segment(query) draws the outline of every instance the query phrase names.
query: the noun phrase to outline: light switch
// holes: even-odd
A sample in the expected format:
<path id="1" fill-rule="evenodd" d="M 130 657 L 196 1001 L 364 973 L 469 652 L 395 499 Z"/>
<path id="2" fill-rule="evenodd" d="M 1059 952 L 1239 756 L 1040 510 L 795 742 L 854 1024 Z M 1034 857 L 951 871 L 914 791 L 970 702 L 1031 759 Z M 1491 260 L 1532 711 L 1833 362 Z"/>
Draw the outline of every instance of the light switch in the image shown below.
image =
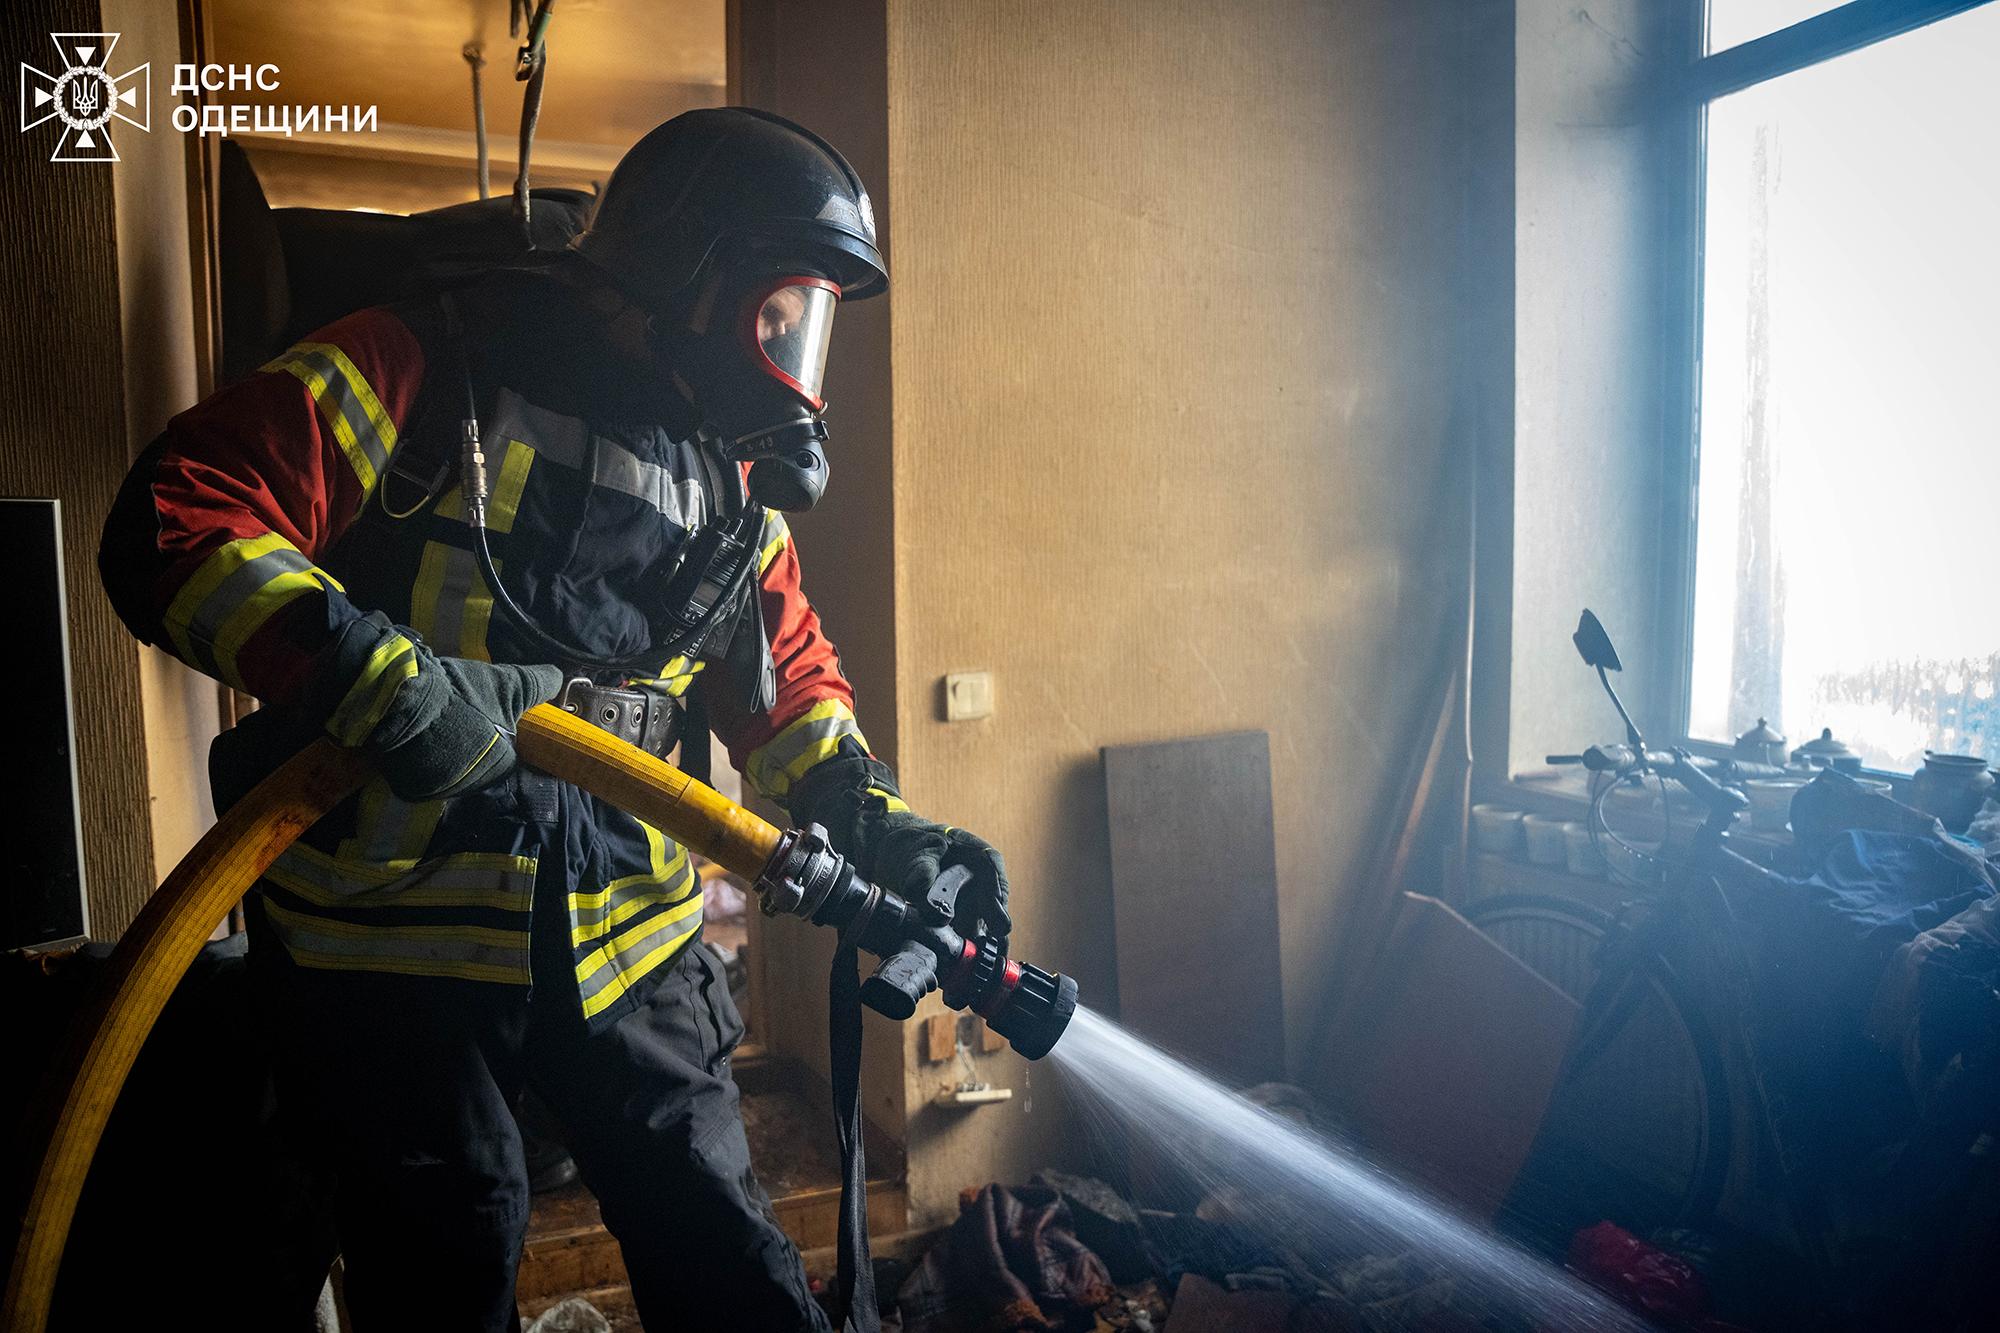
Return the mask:
<path id="1" fill-rule="evenodd" d="M 954 722 L 975 720 L 991 716 L 994 708 L 994 685 L 991 671 L 949 673 L 945 679 L 946 720 Z"/>

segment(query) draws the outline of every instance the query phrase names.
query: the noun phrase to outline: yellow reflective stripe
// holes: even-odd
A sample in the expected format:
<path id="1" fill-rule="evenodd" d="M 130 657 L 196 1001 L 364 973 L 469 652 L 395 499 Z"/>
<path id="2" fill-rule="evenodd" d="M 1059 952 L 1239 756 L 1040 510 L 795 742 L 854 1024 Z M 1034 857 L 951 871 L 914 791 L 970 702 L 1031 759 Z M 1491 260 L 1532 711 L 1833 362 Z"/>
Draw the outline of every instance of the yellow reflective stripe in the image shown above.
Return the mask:
<path id="1" fill-rule="evenodd" d="M 177 593 L 165 614 L 169 629 L 175 635 L 177 645 L 183 645 L 186 627 L 192 623 L 194 613 L 219 587 L 226 578 L 244 565 L 273 551 L 281 549 L 296 550 L 289 541 L 275 533 L 267 532 L 259 536 L 233 540 L 219 547 L 201 563 Z"/>
<path id="2" fill-rule="evenodd" d="M 853 735 L 865 750 L 866 743 L 848 706 L 840 700 L 821 700 L 787 726 L 775 737 L 750 755 L 745 772 L 757 790 L 772 800 L 782 800 L 794 782 L 813 766 L 835 754 L 842 739 Z"/>
<path id="3" fill-rule="evenodd" d="M 434 542 L 426 542 L 422 549 L 417 575 L 412 588 L 411 627 L 428 642 L 436 643 L 437 605 L 444 580 L 446 563 L 453 548 Z"/>
<path id="4" fill-rule="evenodd" d="M 767 516 L 762 535 L 764 544 L 760 553 L 759 564 L 760 575 L 766 571 L 783 548 L 789 536 L 789 525 L 781 513 L 772 511 Z"/>
<path id="5" fill-rule="evenodd" d="M 572 892 L 568 897 L 568 905 L 573 913 L 592 911 L 603 908 L 619 890 L 634 884 L 664 882 L 675 868 L 686 863 L 686 849 L 677 845 L 673 862 L 666 859 L 667 839 L 659 829 L 628 815 L 623 815 L 641 830 L 648 843 L 650 870 L 616 880 L 601 890 L 587 893 Z"/>
<path id="6" fill-rule="evenodd" d="M 458 942 L 478 947 L 510 950 L 519 947 L 525 952 L 528 942 L 528 931 L 464 925 L 399 925 L 389 926 L 364 925 L 294 912 L 275 904 L 267 904 L 271 910 L 329 936 L 361 942 L 376 942 L 392 936 L 412 941 Z"/>
<path id="7" fill-rule="evenodd" d="M 673 905 L 686 904 L 690 892 L 698 896 L 700 892 L 700 878 L 689 872 L 684 857 L 679 859 L 677 874 L 692 887 L 685 893 L 640 894 L 616 906 L 599 921 L 572 926 L 572 946 L 579 947 L 591 940 L 604 936 L 617 926 L 651 908 L 665 904 Z"/>
<path id="8" fill-rule="evenodd" d="M 425 541 L 412 591 L 410 625 L 438 654 L 490 661 L 490 649 L 487 641 L 494 601 L 469 550 L 442 542 Z M 496 572 L 504 572 L 504 561 L 495 559 Z"/>
<path id="9" fill-rule="evenodd" d="M 456 656 L 490 662 L 491 654 L 488 636 L 495 599 L 486 588 L 483 578 L 475 571 L 473 577 L 474 586 L 465 595 Z M 504 576 L 501 561 L 496 557 L 494 564 L 496 574 Z"/>
<path id="10" fill-rule="evenodd" d="M 644 892 L 649 889 L 664 889 L 669 885 L 692 885 L 698 893 L 699 881 L 691 870 L 685 848 L 677 848 L 672 860 L 664 860 L 656 853 L 651 871 L 620 878 L 599 893 L 570 895 L 573 947 L 606 934 L 617 925 L 662 902 L 677 903 L 684 900 L 686 893 Z M 606 912 L 604 908 L 615 898 L 627 894 L 632 895 Z"/>
<path id="11" fill-rule="evenodd" d="M 384 779 L 375 776 L 364 784 L 358 804 L 353 835 L 342 840 L 335 859 L 348 862 L 369 862 L 379 865 L 397 863 L 404 867 L 414 866 L 425 851 L 444 810 L 444 801 L 406 802 L 395 796 Z"/>
<path id="12" fill-rule="evenodd" d="M 246 687 L 235 659 L 243 644 L 283 605 L 308 592 L 341 589 L 341 585 L 277 533 L 230 541 L 209 555 L 172 599 L 162 622 L 182 659 L 238 687 Z"/>
<path id="13" fill-rule="evenodd" d="M 337 868 L 342 876 L 376 887 L 391 884 L 408 876 L 411 870 L 420 866 L 454 869 L 485 874 L 510 874 L 532 876 L 538 864 L 536 857 L 500 852 L 469 852 L 455 853 L 426 862 L 420 858 L 400 858 L 378 861 L 333 856 L 298 841 L 284 855 L 289 856 L 296 852 L 305 860 Z"/>
<path id="14" fill-rule="evenodd" d="M 182 586 L 170 603 L 162 620 L 181 659 L 194 663 L 197 657 L 191 637 L 196 614 L 227 578 L 245 565 L 277 549 L 297 549 L 276 533 L 266 533 L 258 537 L 236 540 L 225 544 L 207 557 Z"/>
<path id="15" fill-rule="evenodd" d="M 458 853 L 423 861 L 370 862 L 333 856 L 301 843 L 295 843 L 265 872 L 268 879 L 308 902 L 327 907 L 477 907 L 524 913 L 530 910 L 537 858 L 495 853 Z"/>
<path id="16" fill-rule="evenodd" d="M 670 697 L 681 697 L 704 668 L 706 663 L 698 660 L 690 664 L 684 654 L 666 662 L 654 677 L 634 677 L 632 683 L 657 687 L 664 690 Z"/>
<path id="17" fill-rule="evenodd" d="M 396 427 L 370 384 L 342 349 L 335 344 L 315 343 L 300 343 L 299 350 L 320 353 L 332 361 L 361 407 L 370 426 L 381 444 L 384 458 L 392 454 L 398 437 Z"/>
<path id="18" fill-rule="evenodd" d="M 309 592 L 323 591 L 326 585 L 317 572 L 298 571 L 280 574 L 259 588 L 223 625 L 214 645 L 215 661 L 220 677 L 234 686 L 242 687 L 244 683 L 236 659 L 241 647 L 273 615 L 292 600 Z"/>
<path id="19" fill-rule="evenodd" d="M 327 729 L 343 746 L 358 746 L 371 734 L 391 704 L 402 683 L 417 676 L 419 667 L 414 644 L 402 633 L 386 636 L 367 661 L 328 722 Z"/>
<path id="20" fill-rule="evenodd" d="M 871 786 L 866 789 L 866 794 L 878 797 L 882 800 L 886 809 L 893 813 L 904 813 L 909 812 L 910 808 L 900 797 L 892 793 L 876 787 Z"/>
<path id="21" fill-rule="evenodd" d="M 658 906 L 663 902 L 682 904 L 686 902 L 685 897 L 673 898 L 648 895 L 634 898 L 620 905 L 598 922 L 588 926 L 577 926 L 572 928 L 572 946 L 578 947 L 593 939 L 601 937 L 618 925 L 648 909 Z"/>
<path id="22" fill-rule="evenodd" d="M 339 405 L 333 383 L 314 361 L 303 358 L 292 358 L 275 367 L 295 376 L 304 384 L 315 401 L 362 488 L 364 497 L 372 492 L 379 478 L 376 468 Z"/>
<path id="23" fill-rule="evenodd" d="M 302 965 L 331 969 L 397 973 L 518 984 L 528 984 L 529 932 L 470 927 L 359 926 L 292 911 L 265 896 L 265 909 L 288 953 Z"/>
<path id="24" fill-rule="evenodd" d="M 519 440 L 508 440 L 492 488 L 488 503 L 487 528 L 493 532 L 510 533 L 517 516 L 530 470 L 536 458 L 536 450 Z M 464 520 L 463 491 L 453 486 L 439 502 L 434 512 L 442 518 Z"/>
<path id="25" fill-rule="evenodd" d="M 664 879 L 666 872 L 666 838 L 660 830 L 633 817 L 632 822 L 639 827 L 648 844 L 650 873 L 645 872 L 615 880 L 600 891 L 589 893 L 571 893 L 568 900 L 572 912 L 603 908 L 620 888 L 651 878 Z M 677 858 L 684 859 L 684 850 L 677 849 Z"/>
<path id="26" fill-rule="evenodd" d="M 535 451 L 524 443 L 510 441 L 489 498 L 488 527 L 503 534 L 511 531 L 524 493 L 528 475 L 535 458 Z"/>
<path id="27" fill-rule="evenodd" d="M 261 369 L 290 373 L 307 387 L 361 486 L 363 498 L 372 492 L 397 444 L 397 429 L 370 384 L 342 349 L 329 343 L 300 343 Z"/>
<path id="28" fill-rule="evenodd" d="M 661 962 L 684 946 L 692 936 L 694 924 L 683 924 L 700 910 L 704 899 L 697 893 L 686 902 L 646 921 L 631 931 L 594 951 L 578 964 L 577 975 L 580 988 L 608 964 L 613 964 L 614 974 L 595 991 L 585 993 L 582 1006 L 584 1018 L 591 1017 L 608 1007 L 633 984 L 642 979 Z M 669 939 L 629 963 L 622 961 L 633 946 L 678 926 Z"/>
<path id="29" fill-rule="evenodd" d="M 615 937 L 577 962 L 576 975 L 579 982 L 588 981 L 599 971 L 634 944 L 643 942 L 665 926 L 684 919 L 701 908 L 702 898 L 697 895 L 655 918 L 651 919 L 623 934 Z"/>

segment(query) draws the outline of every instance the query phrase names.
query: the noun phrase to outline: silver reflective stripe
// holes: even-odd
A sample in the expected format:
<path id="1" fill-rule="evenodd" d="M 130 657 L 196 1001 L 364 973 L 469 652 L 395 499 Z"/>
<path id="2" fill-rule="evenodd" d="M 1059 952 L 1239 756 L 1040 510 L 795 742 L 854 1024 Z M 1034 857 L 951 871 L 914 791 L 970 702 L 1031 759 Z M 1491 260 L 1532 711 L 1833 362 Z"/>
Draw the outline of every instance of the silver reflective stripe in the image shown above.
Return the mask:
<path id="1" fill-rule="evenodd" d="M 616 937 L 581 960 L 576 969 L 584 1017 L 589 1018 L 605 1009 L 630 987 L 673 956 L 701 924 L 702 897 L 698 892 L 685 902 L 669 908 Z"/>
<path id="2" fill-rule="evenodd" d="M 582 468 L 586 452 L 587 431 L 583 421 L 537 407 L 510 390 L 503 388 L 498 391 L 492 423 L 486 433 L 489 448 L 498 441 L 517 439 L 535 449 L 542 457 L 572 468 Z"/>
<path id="3" fill-rule="evenodd" d="M 354 837 L 342 843 L 343 859 L 385 863 L 419 857 L 426 846 L 443 810 L 443 801 L 411 803 L 394 796 L 383 779 L 373 778 L 364 788 L 358 810 Z"/>
<path id="4" fill-rule="evenodd" d="M 628 877 L 614 884 L 610 892 L 590 895 L 571 895 L 572 943 L 578 945 L 603 936 L 655 904 L 684 902 L 689 894 L 699 890 L 698 879 L 689 864 L 685 850 L 677 848 L 675 854 L 657 874 L 647 873 Z"/>
<path id="5" fill-rule="evenodd" d="M 629 890 L 613 895 L 608 902 L 596 907 L 579 907 L 572 914 L 572 941 L 579 945 L 593 939 L 598 939 L 652 906 L 662 903 L 676 904 L 685 902 L 691 893 L 699 892 L 698 878 L 684 863 L 670 872 L 665 883 L 669 887 L 655 886 Z"/>
<path id="6" fill-rule="evenodd" d="M 488 908 L 523 913 L 529 912 L 538 862 L 536 858 L 499 853 L 458 853 L 419 862 L 391 861 L 377 863 L 337 858 L 303 844 L 294 844 L 276 859 L 265 877 L 298 897 L 321 906 L 349 908 L 394 907 Z"/>
<path id="7" fill-rule="evenodd" d="M 622 446 L 599 436 L 594 451 L 589 447 L 591 439 L 584 422 L 535 406 L 503 387 L 499 392 L 490 435 L 497 440 L 520 440 L 549 461 L 580 471 L 589 466 L 593 483 L 637 498 L 683 529 L 697 526 L 707 514 L 705 491 L 698 478 L 679 479 L 666 469 L 644 460 Z"/>
<path id="8" fill-rule="evenodd" d="M 600 437 L 593 463 L 593 480 L 596 484 L 634 497 L 654 508 L 670 521 L 687 529 L 696 526 L 702 513 L 703 489 L 699 481 L 691 478 L 676 481 L 664 468 L 640 459 L 616 444 Z"/>
<path id="9" fill-rule="evenodd" d="M 782 802 L 793 784 L 812 767 L 837 753 L 840 739 L 853 735 L 865 750 L 866 744 L 850 709 L 840 700 L 823 700 L 810 707 L 769 742 L 749 756 L 745 774 L 760 793 L 773 800 Z"/>
<path id="10" fill-rule="evenodd" d="M 365 496 L 372 490 L 385 469 L 396 440 L 395 430 L 374 394 L 346 354 L 330 344 L 301 343 L 265 369 L 284 369 L 307 384 L 344 449 L 351 443 L 364 454 L 369 469 L 355 468 Z"/>
<path id="11" fill-rule="evenodd" d="M 289 910 L 266 897 L 265 910 L 285 948 L 300 965 L 325 969 L 378 971 L 523 985 L 529 984 L 529 932 L 463 927 L 360 926 L 320 918 Z"/>
<path id="12" fill-rule="evenodd" d="M 485 644 L 478 644 L 476 654 L 467 640 L 466 601 L 477 584 L 483 598 L 485 592 L 474 555 L 468 550 L 440 543 L 427 544 L 426 559 L 441 561 L 442 569 L 437 584 L 437 594 L 426 623 L 421 618 L 415 627 L 434 651 L 443 656 L 486 656 Z"/>
<path id="13" fill-rule="evenodd" d="M 194 652 L 203 659 L 198 665 L 219 676 L 220 662 L 215 647 L 222 640 L 224 628 L 233 616 L 275 580 L 287 573 L 317 572 L 316 566 L 294 547 L 284 543 L 246 561 L 226 577 L 204 598 L 191 615 L 187 632 Z"/>

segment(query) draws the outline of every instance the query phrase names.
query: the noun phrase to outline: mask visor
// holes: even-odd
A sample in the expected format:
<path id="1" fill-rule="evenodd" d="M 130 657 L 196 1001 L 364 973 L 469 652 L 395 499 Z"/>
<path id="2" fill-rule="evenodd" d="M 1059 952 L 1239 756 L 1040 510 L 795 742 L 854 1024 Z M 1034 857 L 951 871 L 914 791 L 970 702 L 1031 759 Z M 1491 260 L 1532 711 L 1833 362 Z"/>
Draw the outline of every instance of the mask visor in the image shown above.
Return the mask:
<path id="1" fill-rule="evenodd" d="M 823 408 L 822 386 L 833 314 L 839 298 L 839 288 L 828 280 L 815 277 L 787 277 L 763 288 L 748 306 L 745 333 L 756 363 L 764 371 L 799 394 L 816 413 Z"/>

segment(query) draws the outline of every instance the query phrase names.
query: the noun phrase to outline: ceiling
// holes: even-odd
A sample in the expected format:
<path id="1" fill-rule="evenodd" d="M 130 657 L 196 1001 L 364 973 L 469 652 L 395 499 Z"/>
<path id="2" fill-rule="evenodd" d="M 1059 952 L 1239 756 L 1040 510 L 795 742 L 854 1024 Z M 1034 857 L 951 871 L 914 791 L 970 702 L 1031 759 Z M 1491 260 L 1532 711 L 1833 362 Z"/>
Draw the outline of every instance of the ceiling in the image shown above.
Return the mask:
<path id="1" fill-rule="evenodd" d="M 254 98 L 282 105 L 377 105 L 381 129 L 375 135 L 241 136 L 275 206 L 370 207 L 405 212 L 476 196 L 470 70 L 460 51 L 470 41 L 485 48 L 484 84 L 494 191 L 503 194 L 512 180 L 523 85 L 512 78 L 517 39 L 509 38 L 507 0 L 348 0 L 310 5 L 251 0 L 203 0 L 211 63 L 278 65 L 281 89 Z M 724 101 L 726 73 L 725 0 L 558 0 L 548 34 L 548 70 L 533 159 L 536 184 L 586 185 L 602 180 L 622 150 L 655 125 L 683 111 Z"/>

